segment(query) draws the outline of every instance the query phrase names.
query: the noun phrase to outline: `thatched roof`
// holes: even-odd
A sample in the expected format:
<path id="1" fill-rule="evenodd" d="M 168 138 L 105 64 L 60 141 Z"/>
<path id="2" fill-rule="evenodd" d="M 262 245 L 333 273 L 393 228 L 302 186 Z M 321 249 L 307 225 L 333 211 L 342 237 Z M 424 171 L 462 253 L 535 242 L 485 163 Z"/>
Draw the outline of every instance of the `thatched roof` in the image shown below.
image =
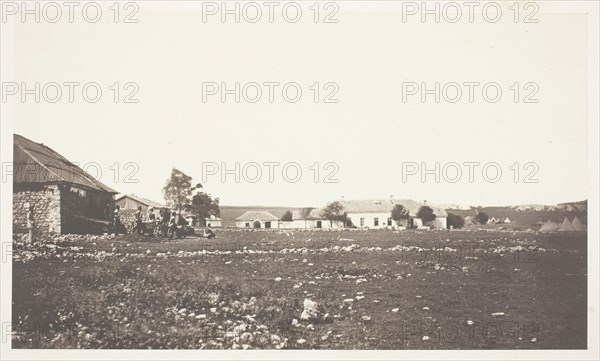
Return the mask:
<path id="1" fill-rule="evenodd" d="M 273 215 L 269 212 L 265 211 L 246 211 L 246 212 L 236 219 L 236 221 L 253 221 L 257 220 L 262 221 L 276 221 L 279 219 Z"/>
<path id="2" fill-rule="evenodd" d="M 311 210 L 307 216 L 303 215 L 303 214 L 302 210 L 294 210 L 292 213 L 292 219 L 295 220 L 323 220 L 324 218 L 322 215 L 323 209 L 321 208 L 316 208 Z"/>
<path id="3" fill-rule="evenodd" d="M 22 136 L 14 134 L 13 171 L 13 180 L 14 184 L 29 183 L 47 184 L 58 183 L 66 183 L 84 187 L 90 189 L 112 193 L 119 193 L 97 180 L 78 166 L 71 162 L 51 148 L 40 143 L 36 143 Z"/>
<path id="4" fill-rule="evenodd" d="M 133 194 L 124 194 L 126 195 L 119 196 L 116 200 L 117 202 L 125 198 L 129 198 L 134 200 L 147 206 L 157 208 L 163 208 L 167 207 L 166 205 L 162 204 L 159 203 L 145 198 L 139 197 Z"/>

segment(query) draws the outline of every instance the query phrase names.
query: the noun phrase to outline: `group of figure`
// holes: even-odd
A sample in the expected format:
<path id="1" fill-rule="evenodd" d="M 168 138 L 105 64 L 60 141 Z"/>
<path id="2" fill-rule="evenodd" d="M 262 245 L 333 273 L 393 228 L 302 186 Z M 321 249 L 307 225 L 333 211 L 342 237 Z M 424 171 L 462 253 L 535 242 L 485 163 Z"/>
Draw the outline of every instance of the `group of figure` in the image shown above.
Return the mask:
<path id="1" fill-rule="evenodd" d="M 152 234 L 170 238 L 183 238 L 185 235 L 185 227 L 188 226 L 188 221 L 178 212 L 165 208 L 160 209 L 157 216 L 156 210 L 153 206 L 149 208 L 145 217 L 141 206 L 139 206 L 134 215 L 134 223 L 130 233 L 139 234 L 143 234 L 148 231 Z M 115 234 L 118 234 L 118 230 L 120 225 L 120 207 L 117 205 L 114 212 L 114 224 Z M 206 227 L 203 234 L 204 238 L 215 239 L 215 235 L 210 227 Z"/>

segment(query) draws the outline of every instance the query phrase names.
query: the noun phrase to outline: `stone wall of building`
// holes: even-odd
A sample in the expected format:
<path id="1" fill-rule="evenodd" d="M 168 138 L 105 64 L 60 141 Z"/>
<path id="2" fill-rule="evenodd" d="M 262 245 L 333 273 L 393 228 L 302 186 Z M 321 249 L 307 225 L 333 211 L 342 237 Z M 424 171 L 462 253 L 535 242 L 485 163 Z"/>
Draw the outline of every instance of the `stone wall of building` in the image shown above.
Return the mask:
<path id="1" fill-rule="evenodd" d="M 53 233 L 61 233 L 61 192 L 58 185 L 24 184 L 13 184 L 13 233 L 28 233 L 27 221 L 28 205 L 34 205 L 35 235 L 45 235 Z"/>

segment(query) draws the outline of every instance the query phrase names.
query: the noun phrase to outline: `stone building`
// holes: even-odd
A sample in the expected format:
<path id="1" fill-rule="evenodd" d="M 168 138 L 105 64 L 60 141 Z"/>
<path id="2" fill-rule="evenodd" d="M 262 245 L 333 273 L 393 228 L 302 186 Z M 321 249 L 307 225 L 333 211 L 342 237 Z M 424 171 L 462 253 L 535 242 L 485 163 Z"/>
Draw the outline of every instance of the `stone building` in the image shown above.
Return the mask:
<path id="1" fill-rule="evenodd" d="M 35 235 L 78 233 L 101 233 L 109 230 L 114 209 L 114 196 L 117 192 L 103 184 L 58 153 L 44 144 L 36 143 L 15 133 L 14 137 L 13 186 L 13 233 L 20 233 L 27 232 L 27 212 L 30 205 L 34 205 Z"/>

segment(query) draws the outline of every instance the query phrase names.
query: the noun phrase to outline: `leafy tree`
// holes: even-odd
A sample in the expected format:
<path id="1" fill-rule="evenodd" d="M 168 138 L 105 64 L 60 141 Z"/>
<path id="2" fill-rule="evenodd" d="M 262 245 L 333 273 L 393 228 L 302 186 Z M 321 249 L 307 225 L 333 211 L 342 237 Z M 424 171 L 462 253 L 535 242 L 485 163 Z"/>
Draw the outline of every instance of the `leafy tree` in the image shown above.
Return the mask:
<path id="1" fill-rule="evenodd" d="M 391 218 L 398 223 L 402 220 L 407 220 L 410 218 L 408 209 L 403 206 L 404 205 L 396 204 L 393 209 L 391 213 Z"/>
<path id="2" fill-rule="evenodd" d="M 461 216 L 456 214 L 448 213 L 447 220 L 447 224 L 448 228 L 453 227 L 451 228 L 458 229 L 463 228 L 465 223 L 465 219 Z"/>
<path id="3" fill-rule="evenodd" d="M 186 207 L 190 202 L 192 194 L 192 177 L 187 175 L 176 168 L 173 168 L 170 176 L 163 189 L 164 198 L 168 206 L 173 208 L 178 211 L 180 211 Z"/>
<path id="4" fill-rule="evenodd" d="M 347 218 L 347 214 L 344 210 L 343 206 L 337 200 L 328 204 L 323 210 L 322 215 L 325 219 L 329 220 L 331 225 L 333 226 L 333 222 L 342 222 L 342 224 L 345 224 Z"/>
<path id="5" fill-rule="evenodd" d="M 478 212 L 476 216 L 475 215 L 475 219 L 479 224 L 483 225 L 487 223 L 489 219 L 489 217 L 486 213 L 482 212 Z"/>
<path id="6" fill-rule="evenodd" d="M 190 204 L 185 208 L 193 214 L 198 217 L 200 224 L 204 226 L 207 218 L 211 216 L 220 217 L 219 198 L 214 198 L 209 194 L 201 191 L 202 187 L 202 184 L 198 184 L 192 190 L 196 192 L 192 197 Z"/>
<path id="7" fill-rule="evenodd" d="M 293 216 L 291 211 L 289 210 L 284 213 L 284 214 L 281 218 L 282 221 L 291 221 L 293 220 Z"/>
<path id="8" fill-rule="evenodd" d="M 424 225 L 436 219 L 436 215 L 434 213 L 433 209 L 427 206 L 422 206 L 419 210 L 416 215 L 416 217 L 421 219 Z"/>

